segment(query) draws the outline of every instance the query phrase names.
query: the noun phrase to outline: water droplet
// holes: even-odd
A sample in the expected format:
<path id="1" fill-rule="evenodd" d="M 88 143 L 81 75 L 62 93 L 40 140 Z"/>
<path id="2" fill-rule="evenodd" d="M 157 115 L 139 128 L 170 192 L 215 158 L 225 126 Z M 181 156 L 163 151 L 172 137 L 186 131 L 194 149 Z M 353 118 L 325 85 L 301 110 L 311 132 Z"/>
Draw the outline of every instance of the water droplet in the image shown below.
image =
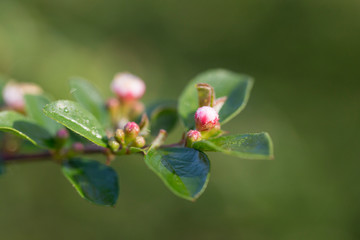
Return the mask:
<path id="1" fill-rule="evenodd" d="M 68 113 L 69 111 L 67 107 L 65 107 L 64 110 L 65 113 Z"/>

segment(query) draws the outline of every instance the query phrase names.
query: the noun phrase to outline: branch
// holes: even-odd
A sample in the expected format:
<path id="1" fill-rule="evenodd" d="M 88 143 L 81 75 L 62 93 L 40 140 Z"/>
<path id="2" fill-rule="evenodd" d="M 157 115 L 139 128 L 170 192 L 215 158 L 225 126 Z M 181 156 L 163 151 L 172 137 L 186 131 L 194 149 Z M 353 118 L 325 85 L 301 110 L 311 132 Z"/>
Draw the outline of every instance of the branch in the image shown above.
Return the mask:
<path id="1" fill-rule="evenodd" d="M 27 162 L 40 161 L 44 161 L 53 160 L 54 156 L 54 152 L 50 151 L 43 151 L 45 152 L 33 153 L 12 154 L 8 154 L 0 153 L 0 161 L 1 161 L 7 164 L 10 163 Z M 107 148 L 102 147 L 95 145 L 87 145 L 82 152 L 76 152 L 76 154 L 105 154 L 107 157 L 108 153 Z M 183 144 L 183 140 L 182 140 L 178 143 L 176 143 L 168 145 L 163 145 L 159 148 L 175 147 L 179 147 Z M 73 151 L 70 147 L 69 149 L 64 149 L 63 151 L 65 156 L 72 151 Z"/>
<path id="2" fill-rule="evenodd" d="M 30 154 L 1 154 L 1 161 L 5 162 L 5 163 L 24 162 L 33 161 L 37 161 L 50 160 L 52 157 L 52 153 L 48 151 L 46 151 L 46 152 Z"/>
<path id="3" fill-rule="evenodd" d="M 3 162 L 7 163 L 22 162 L 43 161 L 52 160 L 54 156 L 53 152 L 49 151 L 43 151 L 45 152 L 35 153 L 14 154 L 0 154 L 0 158 Z M 106 148 L 95 145 L 89 145 L 85 147 L 83 152 L 79 152 L 78 154 L 99 154 L 104 153 L 106 152 Z M 67 149 L 63 152 L 68 153 L 72 150 L 71 149 Z"/>

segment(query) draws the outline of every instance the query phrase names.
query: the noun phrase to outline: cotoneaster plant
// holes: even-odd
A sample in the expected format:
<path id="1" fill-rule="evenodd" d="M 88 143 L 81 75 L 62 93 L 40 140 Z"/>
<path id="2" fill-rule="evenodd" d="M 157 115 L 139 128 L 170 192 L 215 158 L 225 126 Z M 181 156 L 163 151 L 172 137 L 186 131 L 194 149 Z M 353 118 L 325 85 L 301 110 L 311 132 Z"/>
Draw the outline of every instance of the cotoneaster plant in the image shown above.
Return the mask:
<path id="1" fill-rule="evenodd" d="M 119 196 L 118 174 L 110 166 L 112 162 L 131 154 L 143 156 L 145 164 L 157 175 L 174 194 L 185 199 L 194 201 L 204 192 L 210 177 L 210 161 L 205 152 L 211 151 L 246 159 L 273 159 L 273 149 L 270 136 L 266 133 L 229 134 L 221 129 L 224 125 L 243 110 L 248 100 L 253 83 L 252 77 L 225 70 L 211 70 L 194 77 L 183 91 L 177 103 L 164 101 L 147 106 L 140 101 L 145 92 L 146 87 L 143 80 L 129 73 L 118 73 L 110 84 L 115 96 L 105 100 L 92 84 L 81 78 L 74 78 L 70 80 L 71 93 L 76 101 L 68 100 L 51 101 L 36 84 L 10 82 L 2 84 L 2 110 L 0 114 L 1 148 L 0 161 L 2 170 L 6 164 L 35 160 L 52 160 L 60 166 L 64 175 L 71 183 L 82 197 L 96 204 L 114 206 Z M 177 124 L 179 118 L 184 128 L 184 132 L 178 143 L 164 145 L 167 135 Z M 89 159 L 84 156 L 103 153 L 107 160 L 104 163 Z"/>

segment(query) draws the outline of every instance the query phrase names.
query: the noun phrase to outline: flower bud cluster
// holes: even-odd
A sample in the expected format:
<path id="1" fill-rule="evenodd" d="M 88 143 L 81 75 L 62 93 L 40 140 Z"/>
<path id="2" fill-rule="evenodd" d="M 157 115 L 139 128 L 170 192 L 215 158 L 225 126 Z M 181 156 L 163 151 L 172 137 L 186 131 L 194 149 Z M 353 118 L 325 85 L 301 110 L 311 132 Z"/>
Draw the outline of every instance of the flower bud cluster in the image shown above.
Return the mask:
<path id="1" fill-rule="evenodd" d="M 191 147 L 194 142 L 209 138 L 210 137 L 217 135 L 220 131 L 220 129 L 219 116 L 217 112 L 213 107 L 207 106 L 203 106 L 199 108 L 198 108 L 195 114 L 194 119 L 195 117 L 195 122 L 196 130 L 190 130 L 187 132 L 186 139 L 186 145 L 187 147 Z"/>
<path id="2" fill-rule="evenodd" d="M 129 73 L 119 73 L 115 75 L 115 76 L 111 84 L 111 90 L 115 93 L 116 97 L 108 100 L 107 106 L 111 115 L 111 118 L 114 126 L 122 129 L 127 122 L 132 119 L 136 118 L 143 113 L 145 108 L 143 103 L 138 100 L 144 95 L 146 88 L 144 81 L 138 77 Z"/>
<path id="3" fill-rule="evenodd" d="M 3 90 L 3 98 L 6 105 L 8 107 L 14 110 L 21 112 L 25 112 L 25 103 L 24 96 L 27 94 L 37 95 L 42 93 L 43 92 L 41 88 L 37 85 L 32 83 L 19 83 L 12 81 L 10 81 L 10 82 L 6 84 Z"/>
<path id="4" fill-rule="evenodd" d="M 121 101 L 127 102 L 137 100 L 141 98 L 144 95 L 146 87 L 144 82 L 138 77 L 129 73 L 118 73 L 115 77 L 111 85 L 112 90 L 117 96 Z"/>
<path id="5" fill-rule="evenodd" d="M 143 136 L 139 136 L 140 130 L 140 128 L 137 123 L 133 122 L 128 122 L 123 129 L 117 129 L 115 133 L 115 136 L 109 140 L 109 147 L 115 152 L 121 148 L 125 149 L 125 147 L 136 147 L 141 148 L 145 146 L 146 142 L 144 137 Z"/>

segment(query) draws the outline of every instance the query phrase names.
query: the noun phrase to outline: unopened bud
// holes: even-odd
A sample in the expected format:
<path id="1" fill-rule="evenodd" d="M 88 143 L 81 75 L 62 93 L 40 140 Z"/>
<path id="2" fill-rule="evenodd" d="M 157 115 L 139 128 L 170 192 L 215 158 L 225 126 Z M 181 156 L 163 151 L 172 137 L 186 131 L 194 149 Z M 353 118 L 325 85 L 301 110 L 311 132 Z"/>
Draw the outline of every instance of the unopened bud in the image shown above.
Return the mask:
<path id="1" fill-rule="evenodd" d="M 120 100 L 125 101 L 130 101 L 139 99 L 144 95 L 146 87 L 144 82 L 138 77 L 129 73 L 120 73 L 116 75 L 115 76 L 111 85 L 111 90 L 118 96 Z"/>
<path id="2" fill-rule="evenodd" d="M 194 142 L 199 141 L 200 141 L 202 137 L 200 132 L 196 130 L 189 130 L 186 136 L 186 145 L 187 147 L 191 147 Z"/>
<path id="3" fill-rule="evenodd" d="M 83 144 L 79 142 L 75 142 L 72 146 L 72 148 L 75 152 L 79 153 L 83 152 L 85 148 Z"/>
<path id="4" fill-rule="evenodd" d="M 7 83 L 4 88 L 3 91 L 3 98 L 6 105 L 11 108 L 17 111 L 24 112 L 25 106 L 24 95 L 27 94 L 37 95 L 42 93 L 42 89 L 37 85 L 32 83 L 17 83 L 13 81 Z"/>
<path id="5" fill-rule="evenodd" d="M 219 117 L 218 113 L 211 107 L 205 106 L 198 109 L 195 114 L 195 119 L 196 129 L 199 131 L 205 131 L 213 129 L 214 127 L 218 127 L 219 125 Z"/>
<path id="6" fill-rule="evenodd" d="M 129 117 L 130 119 L 134 119 L 138 117 L 138 116 L 144 112 L 145 108 L 144 104 L 142 102 L 138 101 L 136 102 L 134 102 L 131 106 L 129 113 Z"/>
<path id="7" fill-rule="evenodd" d="M 115 137 L 116 141 L 117 141 L 121 144 L 123 145 L 125 142 L 125 135 L 124 130 L 120 129 L 117 129 L 115 133 Z"/>
<path id="8" fill-rule="evenodd" d="M 138 135 L 140 131 L 139 125 L 134 122 L 129 122 L 125 125 L 124 129 L 125 137 L 125 142 L 128 143 L 132 142 Z"/>
<path id="9" fill-rule="evenodd" d="M 141 136 L 137 136 L 134 141 L 133 144 L 134 148 L 135 147 L 141 148 L 144 147 L 146 143 L 145 138 Z"/>
<path id="10" fill-rule="evenodd" d="M 69 137 L 69 133 L 67 129 L 65 128 L 61 128 L 63 129 L 58 130 L 56 134 L 57 138 L 60 139 L 68 139 Z"/>
<path id="11" fill-rule="evenodd" d="M 107 100 L 106 105 L 107 108 L 110 109 L 118 108 L 120 104 L 118 100 L 119 99 L 113 98 L 111 98 Z"/>
<path id="12" fill-rule="evenodd" d="M 58 130 L 56 134 L 55 144 L 56 149 L 60 149 L 64 146 L 66 142 L 69 137 L 69 133 L 67 129 L 65 128 L 61 128 L 63 129 Z"/>
<path id="13" fill-rule="evenodd" d="M 120 143 L 118 142 L 113 138 L 111 138 L 108 143 L 109 146 L 112 152 L 116 152 L 118 151 L 120 147 Z"/>

